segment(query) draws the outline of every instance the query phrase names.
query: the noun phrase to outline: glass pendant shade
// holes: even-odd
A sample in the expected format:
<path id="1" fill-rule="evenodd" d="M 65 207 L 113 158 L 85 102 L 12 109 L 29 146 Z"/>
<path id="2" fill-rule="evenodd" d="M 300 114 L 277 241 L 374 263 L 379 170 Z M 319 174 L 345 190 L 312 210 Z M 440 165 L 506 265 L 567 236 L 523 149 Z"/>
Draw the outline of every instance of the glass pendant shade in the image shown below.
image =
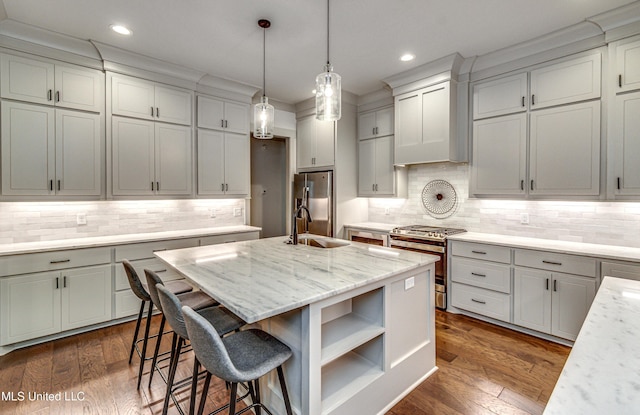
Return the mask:
<path id="1" fill-rule="evenodd" d="M 254 106 L 254 137 L 258 139 L 269 139 L 273 138 L 274 120 L 274 106 L 269 104 L 267 96 L 263 96 L 261 102 Z"/>
<path id="2" fill-rule="evenodd" d="M 324 121 L 338 121 L 341 117 L 341 76 L 334 72 L 332 66 L 328 64 L 326 67 L 326 71 L 320 74 L 316 78 L 316 119 Z"/>

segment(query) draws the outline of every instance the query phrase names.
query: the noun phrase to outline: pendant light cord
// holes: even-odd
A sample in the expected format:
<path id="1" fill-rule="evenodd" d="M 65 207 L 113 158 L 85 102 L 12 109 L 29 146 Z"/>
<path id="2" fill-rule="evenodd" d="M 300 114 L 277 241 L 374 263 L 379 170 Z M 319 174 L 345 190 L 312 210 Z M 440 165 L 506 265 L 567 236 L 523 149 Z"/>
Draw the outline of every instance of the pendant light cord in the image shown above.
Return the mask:
<path id="1" fill-rule="evenodd" d="M 263 98 L 266 97 L 266 28 L 263 28 Z"/>
<path id="2" fill-rule="evenodd" d="M 330 65 L 330 61 L 329 56 L 330 56 L 329 52 L 330 38 L 330 18 L 329 20 L 330 14 L 330 0 L 327 0 L 327 65 Z"/>

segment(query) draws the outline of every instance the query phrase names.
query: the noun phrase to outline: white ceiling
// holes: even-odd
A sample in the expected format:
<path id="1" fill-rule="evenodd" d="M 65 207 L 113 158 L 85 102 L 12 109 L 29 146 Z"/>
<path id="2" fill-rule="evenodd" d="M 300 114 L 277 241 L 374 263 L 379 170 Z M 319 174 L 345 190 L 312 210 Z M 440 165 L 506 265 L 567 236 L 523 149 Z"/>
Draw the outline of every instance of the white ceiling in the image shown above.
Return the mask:
<path id="1" fill-rule="evenodd" d="M 266 80 L 268 97 L 287 103 L 295 103 L 311 97 L 315 76 L 323 70 L 326 57 L 326 0 L 3 0 L 6 18 L 83 39 L 90 39 L 222 77 L 257 86 L 262 86 L 262 29 L 256 24 L 259 18 L 271 19 L 272 27 L 267 32 Z M 331 5 L 331 62 L 343 80 L 343 89 L 359 95 L 378 90 L 384 86 L 382 79 L 455 52 L 467 57 L 488 53 L 580 22 L 591 16 L 634 2 L 630 0 L 332 0 Z M 130 38 L 110 32 L 109 26 L 115 23 L 125 24 L 135 32 Z M 400 62 L 399 56 L 412 51 L 417 57 L 412 63 Z"/>

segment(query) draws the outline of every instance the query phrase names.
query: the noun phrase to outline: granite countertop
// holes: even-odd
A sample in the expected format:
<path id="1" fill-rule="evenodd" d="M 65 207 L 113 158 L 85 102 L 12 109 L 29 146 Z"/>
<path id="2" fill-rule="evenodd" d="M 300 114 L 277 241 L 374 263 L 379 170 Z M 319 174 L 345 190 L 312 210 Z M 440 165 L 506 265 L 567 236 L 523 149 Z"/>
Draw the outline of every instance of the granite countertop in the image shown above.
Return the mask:
<path id="1" fill-rule="evenodd" d="M 424 254 L 323 237 L 316 237 L 323 240 L 345 243 L 346 246 L 324 249 L 301 244 L 293 245 L 286 244 L 288 237 L 277 237 L 225 244 L 156 252 L 158 257 L 222 304 L 249 323 L 259 321 L 380 280 L 436 262 L 438 257 Z"/>
<path id="2" fill-rule="evenodd" d="M 0 244 L 0 256 L 7 255 L 21 254 L 70 249 L 76 249 L 144 242 L 159 241 L 169 239 L 188 238 L 192 237 L 211 236 L 215 235 L 256 231 L 260 231 L 262 228 L 250 226 L 240 225 L 238 226 L 231 226 L 183 230 L 142 233 L 80 238 L 59 240 L 19 243 L 7 244 Z"/>
<path id="3" fill-rule="evenodd" d="M 362 222 L 360 223 L 345 224 L 344 227 L 362 230 L 369 231 L 385 232 L 386 233 L 401 225 L 394 224 L 390 224 L 373 222 Z"/>
<path id="4" fill-rule="evenodd" d="M 568 254 L 581 255 L 604 259 L 631 261 L 635 262 L 640 261 L 640 248 L 634 248 L 621 246 L 596 244 L 523 237 L 494 234 L 467 232 L 446 237 L 451 241 L 462 241 L 506 246 Z"/>
<path id="5" fill-rule="evenodd" d="M 640 321 L 640 281 L 628 280 L 605 276 L 544 412 L 545 415 L 580 414 L 584 415 L 617 414 L 637 414 L 640 407 Z"/>

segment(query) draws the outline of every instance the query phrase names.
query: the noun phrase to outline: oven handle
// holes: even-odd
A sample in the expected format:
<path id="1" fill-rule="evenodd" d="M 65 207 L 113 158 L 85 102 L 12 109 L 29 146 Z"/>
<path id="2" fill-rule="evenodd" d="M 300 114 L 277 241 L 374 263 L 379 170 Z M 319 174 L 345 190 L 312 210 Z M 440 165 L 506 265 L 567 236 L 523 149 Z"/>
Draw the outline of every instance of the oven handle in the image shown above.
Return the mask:
<path id="1" fill-rule="evenodd" d="M 440 253 L 445 253 L 445 247 L 436 245 L 411 242 L 403 241 L 395 239 L 391 239 L 390 244 L 391 247 L 410 248 L 422 251 Z"/>

